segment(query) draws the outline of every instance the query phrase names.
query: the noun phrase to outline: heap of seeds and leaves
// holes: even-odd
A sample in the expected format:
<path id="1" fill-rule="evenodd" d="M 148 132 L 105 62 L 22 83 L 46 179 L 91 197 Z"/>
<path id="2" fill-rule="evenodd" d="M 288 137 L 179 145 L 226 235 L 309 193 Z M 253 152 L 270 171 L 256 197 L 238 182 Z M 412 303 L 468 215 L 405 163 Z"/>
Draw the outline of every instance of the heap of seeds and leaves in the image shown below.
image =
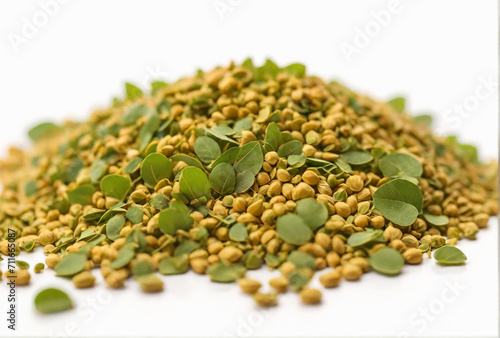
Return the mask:
<path id="1" fill-rule="evenodd" d="M 356 280 L 371 270 L 390 276 L 399 275 L 405 264 L 419 264 L 433 249 L 438 265 L 464 264 L 466 257 L 455 245 L 462 238 L 475 239 L 479 230 L 486 227 L 490 216 L 497 214 L 497 163 L 480 164 L 475 147 L 460 144 L 455 137 L 442 138 L 432 135 L 430 115 L 413 117 L 406 113 L 402 97 L 383 103 L 351 91 L 336 82 L 326 83 L 318 77 L 306 75 L 304 66 L 296 63 L 281 69 L 269 59 L 259 68 L 249 60 L 240 65 L 232 64 L 171 83 L 153 82 L 150 94 L 131 84 L 126 84 L 126 98 L 114 100 L 112 107 L 95 111 L 87 122 L 43 123 L 28 132 L 35 145 L 29 152 L 13 148 L 0 164 L 0 177 L 4 188 L 0 198 L 0 253 L 8 255 L 8 228 L 16 230 L 15 252 L 41 250 L 47 255 L 45 264 L 59 276 L 71 277 L 76 287 L 93 287 L 97 267 L 110 288 L 120 288 L 135 279 L 146 293 L 162 291 L 166 275 L 184 274 L 191 269 L 215 282 L 238 282 L 243 291 L 252 295 L 257 303 L 264 306 L 275 305 L 279 294 L 293 289 L 307 305 L 321 301 L 321 291 L 307 287 L 315 272 L 321 270 L 320 282 L 326 287 L 336 287 L 341 280 Z M 40 312 L 58 312 L 72 307 L 71 300 L 57 289 L 47 289 L 36 300 Z M 245 277 L 245 272 L 265 265 L 282 273 L 261 290 L 262 283 Z M 52 273 L 38 266 L 37 273 Z"/>

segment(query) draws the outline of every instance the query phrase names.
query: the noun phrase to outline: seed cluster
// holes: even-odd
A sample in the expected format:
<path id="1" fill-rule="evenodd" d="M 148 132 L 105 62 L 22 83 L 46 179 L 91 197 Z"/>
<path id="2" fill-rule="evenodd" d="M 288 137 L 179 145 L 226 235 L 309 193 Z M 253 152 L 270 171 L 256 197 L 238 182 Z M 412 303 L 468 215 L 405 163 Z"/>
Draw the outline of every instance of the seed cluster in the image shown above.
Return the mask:
<path id="1" fill-rule="evenodd" d="M 258 69 L 248 60 L 243 65 L 222 67 L 170 84 L 155 81 L 150 95 L 127 83 L 127 97 L 107 109 L 95 111 L 85 123 L 66 122 L 61 126 L 45 123 L 29 131 L 36 144 L 29 153 L 11 147 L 8 158 L 0 162 L 0 176 L 4 189 L 0 197 L 0 254 L 9 254 L 8 228 L 16 230 L 16 252 L 31 251 L 40 246 L 46 254 L 45 265 L 61 276 L 71 277 L 76 288 L 94 287 L 95 279 L 91 272 L 98 266 L 109 288 L 121 288 L 132 275 L 145 293 L 163 291 L 163 282 L 156 274 L 181 274 L 191 269 L 199 274 L 207 274 L 215 282 L 237 282 L 244 293 L 252 294 L 257 304 L 264 306 L 276 305 L 279 293 L 297 291 L 305 304 L 318 304 L 321 300 L 322 292 L 307 286 L 315 271 L 324 270 L 319 279 L 324 288 L 335 288 L 342 280 L 355 281 L 371 270 L 388 275 L 397 275 L 405 264 L 421 264 L 424 254 L 438 248 L 448 250 L 463 238 L 474 239 L 479 230 L 486 227 L 490 216 L 498 214 L 497 191 L 497 163 L 480 164 L 474 149 L 451 138 L 443 139 L 433 135 L 424 117 L 414 119 L 403 111 L 401 98 L 385 104 L 355 93 L 336 83 L 327 83 L 316 77 L 305 75 L 303 66 L 295 64 L 281 69 L 270 61 Z M 282 275 L 269 281 L 272 292 L 262 293 L 260 281 L 244 278 L 246 270 L 259 268 L 263 264 L 280 271 Z M 29 282 L 29 272 L 21 268 L 17 282 L 20 286 Z M 454 252 L 456 260 L 448 263 L 444 257 L 439 263 L 459 264 L 465 260 L 464 254 Z"/>

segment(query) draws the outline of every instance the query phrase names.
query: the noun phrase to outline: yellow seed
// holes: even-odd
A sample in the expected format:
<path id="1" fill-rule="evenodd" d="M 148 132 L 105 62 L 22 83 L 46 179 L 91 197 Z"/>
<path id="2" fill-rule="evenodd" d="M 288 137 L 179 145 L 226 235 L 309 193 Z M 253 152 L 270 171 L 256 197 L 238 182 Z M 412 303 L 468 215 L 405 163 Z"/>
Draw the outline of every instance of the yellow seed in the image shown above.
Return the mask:
<path id="1" fill-rule="evenodd" d="M 327 265 L 331 267 L 335 267 L 339 265 L 340 263 L 340 257 L 338 253 L 337 255 L 337 252 L 332 251 L 327 254 L 326 259 Z"/>
<path id="2" fill-rule="evenodd" d="M 369 262 L 366 258 L 362 257 L 355 257 L 351 259 L 350 258 L 349 263 L 352 264 L 359 266 L 365 273 L 370 271 L 371 269 Z"/>
<path id="3" fill-rule="evenodd" d="M 287 278 L 283 276 L 282 276 L 271 279 L 269 282 L 270 286 L 280 293 L 284 293 L 288 290 L 289 282 Z"/>
<path id="4" fill-rule="evenodd" d="M 344 218 L 347 218 L 351 213 L 351 208 L 348 203 L 342 202 L 336 202 L 335 205 L 335 209 L 336 213 Z"/>
<path id="5" fill-rule="evenodd" d="M 396 239 L 400 239 L 402 238 L 402 234 L 401 230 L 396 228 L 392 226 L 390 226 L 385 229 L 383 234 L 385 239 L 388 241 L 392 241 Z"/>
<path id="6" fill-rule="evenodd" d="M 224 247 L 219 253 L 218 255 L 222 262 L 234 263 L 238 261 L 242 258 L 243 254 L 241 250 L 237 248 L 232 246 L 227 246 L 229 247 Z"/>
<path id="7" fill-rule="evenodd" d="M 84 271 L 72 277 L 73 284 L 78 288 L 88 288 L 94 286 L 96 278 L 88 271 Z"/>
<path id="8" fill-rule="evenodd" d="M 342 266 L 342 276 L 347 280 L 353 281 L 359 279 L 363 273 L 363 272 L 362 268 L 357 265 L 348 263 Z"/>
<path id="9" fill-rule="evenodd" d="M 381 229 L 385 224 L 385 218 L 382 216 L 375 216 L 370 219 L 370 225 L 374 227 L 376 229 Z"/>
<path id="10" fill-rule="evenodd" d="M 422 253 L 419 249 L 415 248 L 410 248 L 403 252 L 403 256 L 406 262 L 410 264 L 420 264 L 423 258 Z"/>
<path id="11" fill-rule="evenodd" d="M 266 307 L 273 306 L 277 305 L 278 298 L 278 294 L 276 293 L 257 293 L 253 295 L 253 298 L 258 305 L 261 306 Z"/>
<path id="12" fill-rule="evenodd" d="M 318 290 L 313 288 L 304 288 L 300 293 L 300 297 L 302 302 L 306 304 L 317 304 L 321 302 L 322 293 Z"/>
<path id="13" fill-rule="evenodd" d="M 335 269 L 335 270 L 330 271 L 320 276 L 319 279 L 320 283 L 326 288 L 330 288 L 335 287 L 340 283 L 341 278 L 341 274 L 339 269 Z"/>
<path id="14" fill-rule="evenodd" d="M 307 197 L 313 198 L 315 193 L 314 189 L 309 185 L 307 183 L 301 182 L 292 190 L 292 199 L 295 201 L 305 198 L 309 198 Z"/>
<path id="15" fill-rule="evenodd" d="M 318 184 L 319 182 L 319 178 L 317 174 L 311 170 L 306 170 L 302 175 L 301 179 L 306 183 L 310 185 L 310 186 L 314 186 Z"/>
<path id="16" fill-rule="evenodd" d="M 288 274 L 296 269 L 295 263 L 294 265 L 293 263 L 287 261 L 282 264 L 279 269 L 284 276 L 288 275 Z"/>
<path id="17" fill-rule="evenodd" d="M 287 170 L 283 169 L 278 169 L 276 177 L 277 177 L 279 181 L 283 182 L 287 182 L 291 179 L 291 175 L 290 174 Z"/>
<path id="18" fill-rule="evenodd" d="M 344 241 L 338 236 L 336 234 L 333 238 L 332 243 L 332 247 L 335 252 L 340 255 L 343 255 L 345 252 L 345 245 Z"/>
<path id="19" fill-rule="evenodd" d="M 155 274 L 150 274 L 148 275 L 144 275 L 137 278 L 138 281 L 143 292 L 150 293 L 160 292 L 163 291 L 164 282 Z"/>
<path id="20" fill-rule="evenodd" d="M 364 186 L 364 183 L 362 179 L 359 175 L 351 175 L 346 181 L 347 186 L 352 190 L 355 192 L 358 192 L 362 190 Z"/>
<path id="21" fill-rule="evenodd" d="M 49 254 L 46 258 L 45 262 L 47 266 L 48 267 L 52 269 L 62 260 L 60 256 L 56 254 Z"/>
<path id="22" fill-rule="evenodd" d="M 259 281 L 252 279 L 243 278 L 238 281 L 238 284 L 243 292 L 250 294 L 255 294 L 253 293 L 259 292 L 258 291 L 262 285 Z"/>

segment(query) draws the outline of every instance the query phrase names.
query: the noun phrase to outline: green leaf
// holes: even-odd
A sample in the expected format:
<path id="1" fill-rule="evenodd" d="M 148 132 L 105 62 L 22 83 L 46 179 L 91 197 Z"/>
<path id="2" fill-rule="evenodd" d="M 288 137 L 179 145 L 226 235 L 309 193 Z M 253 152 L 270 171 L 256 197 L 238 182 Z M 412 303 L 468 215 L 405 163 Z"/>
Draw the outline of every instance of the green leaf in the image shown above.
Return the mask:
<path id="1" fill-rule="evenodd" d="M 414 117 L 414 121 L 419 124 L 422 124 L 430 128 L 432 125 L 433 119 L 431 115 L 426 114 L 422 114 Z"/>
<path id="2" fill-rule="evenodd" d="M 229 230 L 229 236 L 231 240 L 238 242 L 243 242 L 247 240 L 248 234 L 247 229 L 245 225 L 240 223 L 235 223 Z"/>
<path id="3" fill-rule="evenodd" d="M 298 292 L 305 286 L 310 282 L 313 272 L 314 271 L 308 268 L 299 268 L 301 269 L 296 269 L 286 275 L 290 283 L 290 287 L 293 291 Z"/>
<path id="4" fill-rule="evenodd" d="M 422 192 L 418 186 L 404 179 L 395 179 L 384 184 L 376 190 L 373 196 L 373 202 L 376 209 L 381 212 L 384 217 L 397 224 L 403 226 L 408 226 L 412 224 L 422 210 L 423 198 Z"/>
<path id="5" fill-rule="evenodd" d="M 478 153 L 476 147 L 469 145 L 465 144 L 461 144 L 460 146 L 459 144 L 459 152 L 460 156 L 464 158 L 465 160 L 469 162 L 476 163 L 478 162 Z"/>
<path id="6" fill-rule="evenodd" d="M 81 159 L 77 158 L 74 160 L 69 164 L 64 172 L 63 176 L 63 180 L 65 183 L 69 183 L 75 181 L 77 178 L 81 170 L 83 169 L 84 165 Z"/>
<path id="7" fill-rule="evenodd" d="M 297 140 L 292 140 L 288 142 L 287 142 L 279 147 L 278 152 L 277 152 L 280 157 L 287 157 L 291 155 L 298 155 L 302 154 L 302 150 L 303 144 L 301 141 Z"/>
<path id="8" fill-rule="evenodd" d="M 209 134 L 218 139 L 224 142 L 228 142 L 231 143 L 236 144 L 238 145 L 239 143 L 233 139 L 228 137 L 225 135 L 217 131 L 212 129 L 204 128 L 204 131 Z"/>
<path id="9" fill-rule="evenodd" d="M 225 195 L 229 194 L 233 191 L 235 187 L 236 177 L 235 171 L 231 165 L 227 163 L 221 163 L 213 169 L 210 175 L 209 180 L 210 186 L 217 192 L 221 195 Z"/>
<path id="10" fill-rule="evenodd" d="M 299 155 L 292 155 L 288 156 L 288 160 L 287 158 L 289 168 L 299 168 L 303 166 L 306 162 L 307 158 L 303 153 Z"/>
<path id="11" fill-rule="evenodd" d="M 140 261 L 135 263 L 132 269 L 132 274 L 135 276 L 142 276 L 151 274 L 155 272 L 155 269 L 153 265 L 147 261 Z"/>
<path id="12" fill-rule="evenodd" d="M 279 128 L 276 123 L 272 122 L 267 126 L 265 136 L 265 144 L 264 148 L 266 153 L 270 151 L 277 151 L 279 148 L 283 143 L 283 138 Z"/>
<path id="13" fill-rule="evenodd" d="M 234 169 L 238 175 L 240 173 L 247 170 L 251 171 L 255 175 L 253 176 L 257 175 L 262 167 L 263 163 L 263 155 L 260 143 L 256 141 L 253 141 L 246 144 L 240 148 L 234 162 Z"/>
<path id="14" fill-rule="evenodd" d="M 171 155 L 170 160 L 173 162 L 179 162 L 181 161 L 185 163 L 189 166 L 193 166 L 198 168 L 202 170 L 205 170 L 201 162 L 200 162 L 196 159 L 188 155 L 182 154 L 177 154 L 172 156 Z"/>
<path id="15" fill-rule="evenodd" d="M 240 147 L 232 147 L 227 150 L 223 153 L 212 163 L 211 167 L 213 168 L 222 163 L 227 163 L 233 165 L 240 151 Z"/>
<path id="16" fill-rule="evenodd" d="M 15 263 L 19 268 L 24 269 L 29 269 L 30 265 L 26 262 L 25 261 L 16 259 L 15 262 Z"/>
<path id="17" fill-rule="evenodd" d="M 362 151 L 350 151 L 343 153 L 340 155 L 340 159 L 348 163 L 349 164 L 356 165 L 360 165 L 368 163 L 373 160 L 373 159 L 372 155 L 366 152 Z"/>
<path id="18" fill-rule="evenodd" d="M 130 100 L 134 100 L 138 98 L 143 96 L 143 92 L 141 89 L 134 85 L 130 83 L 125 83 L 126 94 L 126 98 Z"/>
<path id="19" fill-rule="evenodd" d="M 123 176 L 112 174 L 114 175 L 109 175 L 104 177 L 101 181 L 100 186 L 101 184 L 101 190 L 105 196 L 118 199 L 121 202 L 127 195 L 131 187 L 131 182 L 129 178 Z"/>
<path id="20" fill-rule="evenodd" d="M 72 276 L 84 270 L 87 259 L 86 255 L 82 253 L 78 252 L 77 253 L 73 253 L 63 258 L 63 260 L 56 265 L 54 269 L 57 276 Z"/>
<path id="21" fill-rule="evenodd" d="M 168 197 L 163 194 L 157 194 L 151 199 L 150 204 L 151 205 L 157 209 L 160 210 L 162 210 L 168 207 L 169 201 Z"/>
<path id="22" fill-rule="evenodd" d="M 211 194 L 209 182 L 206 175 L 203 171 L 198 168 L 194 167 L 186 167 L 182 172 L 179 180 L 180 192 L 186 196 L 190 201 L 197 200 L 204 204 L 207 200 L 211 198 Z"/>
<path id="23" fill-rule="evenodd" d="M 303 64 L 296 63 L 289 65 L 286 67 L 282 69 L 294 76 L 299 77 L 304 77 L 306 72 L 306 68 Z"/>
<path id="24" fill-rule="evenodd" d="M 205 163 L 209 163 L 213 161 L 219 157 L 221 153 L 220 147 L 219 147 L 218 143 L 211 138 L 206 136 L 202 136 L 197 139 L 194 144 L 194 150 L 196 154 L 201 160 L 201 161 Z"/>
<path id="25" fill-rule="evenodd" d="M 90 170 L 90 177 L 91 181 L 93 184 L 97 184 L 104 175 L 105 174 L 107 169 L 107 165 L 105 161 L 101 160 L 97 160 L 93 162 L 93 163 Z"/>
<path id="26" fill-rule="evenodd" d="M 34 267 L 34 271 L 35 273 L 39 273 L 43 271 L 45 267 L 44 263 L 37 263 Z"/>
<path id="27" fill-rule="evenodd" d="M 240 134 L 241 136 L 241 131 L 244 130 L 251 130 L 253 121 L 254 120 L 250 117 L 246 117 L 235 122 L 233 129 L 236 133 L 236 135 Z"/>
<path id="28" fill-rule="evenodd" d="M 28 135 L 33 142 L 35 142 L 39 140 L 40 139 L 53 136 L 53 135 L 61 130 L 61 128 L 55 124 L 50 122 L 45 122 L 47 123 L 42 123 L 34 127 L 28 131 Z"/>
<path id="29" fill-rule="evenodd" d="M 233 192 L 234 194 L 241 193 L 246 191 L 252 187 L 255 181 L 255 176 L 252 171 L 247 170 L 242 172 L 237 175 L 236 175 L 234 191 Z"/>
<path id="30" fill-rule="evenodd" d="M 368 230 L 357 232 L 349 236 L 347 240 L 347 244 L 353 247 L 357 247 L 362 246 L 375 240 L 380 237 L 380 235 L 384 233 L 380 230 L 376 230 L 374 231 L 370 229 L 366 229 Z"/>
<path id="31" fill-rule="evenodd" d="M 145 185 L 149 187 L 154 188 L 159 181 L 166 178 L 170 178 L 172 175 L 173 165 L 170 159 L 160 153 L 152 153 L 145 158 L 142 164 L 141 169 L 141 177 L 143 178 Z"/>
<path id="32" fill-rule="evenodd" d="M 139 118 L 148 114 L 152 113 L 156 112 L 155 111 L 148 107 L 142 104 L 140 105 L 135 104 L 131 106 L 124 112 L 122 119 L 123 124 L 126 126 L 132 125 L 136 123 Z"/>
<path id="33" fill-rule="evenodd" d="M 409 177 L 418 178 L 422 175 L 423 171 L 422 164 L 421 166 L 420 162 L 410 155 L 402 153 L 393 153 L 382 158 L 379 162 L 379 167 L 385 177 L 391 177 L 389 178 L 398 177 Z"/>
<path id="34" fill-rule="evenodd" d="M 223 263 L 216 263 L 216 264 L 209 266 L 206 272 L 210 276 L 210 280 L 214 282 L 225 283 L 230 283 L 235 281 L 240 278 L 244 277 L 246 269 L 240 265 L 227 265 Z"/>
<path id="35" fill-rule="evenodd" d="M 158 268 L 159 272 L 164 275 L 172 275 L 183 274 L 188 271 L 189 265 L 188 255 L 186 254 L 180 256 L 174 257 L 166 257 L 160 261 Z"/>
<path id="36" fill-rule="evenodd" d="M 149 118 L 145 124 L 141 128 L 139 132 L 138 139 L 138 147 L 140 152 L 146 149 L 159 127 L 161 120 L 156 112 L 153 114 L 149 114 Z"/>
<path id="37" fill-rule="evenodd" d="M 297 201 L 296 206 L 296 212 L 306 223 L 310 227 L 312 231 L 323 225 L 327 221 L 329 217 L 327 208 L 322 204 L 311 198 L 301 199 L 302 200 Z"/>
<path id="38" fill-rule="evenodd" d="M 91 185 L 84 185 L 79 187 L 78 187 L 69 192 L 68 193 L 68 198 L 72 205 L 73 204 L 79 204 L 83 206 L 87 205 L 92 204 L 92 197 L 95 191 L 95 188 Z"/>
<path id="39" fill-rule="evenodd" d="M 108 238 L 114 241 L 115 241 L 120 238 L 120 232 L 124 226 L 126 222 L 125 217 L 122 215 L 116 215 L 107 222 L 106 229 L 106 234 Z"/>
<path id="40" fill-rule="evenodd" d="M 427 221 L 432 224 L 436 226 L 444 226 L 449 224 L 449 220 L 448 216 L 444 215 L 433 215 L 425 213 L 424 216 L 426 220 Z"/>
<path id="41" fill-rule="evenodd" d="M 162 211 L 159 215 L 159 227 L 162 232 L 171 235 L 175 235 L 178 229 L 187 230 L 191 228 L 194 221 L 189 214 L 189 210 L 185 204 L 175 200 L 170 203 L 170 207 Z"/>
<path id="42" fill-rule="evenodd" d="M 136 206 L 131 206 L 133 207 L 129 208 L 126 214 L 126 217 L 133 225 L 136 224 L 142 223 L 144 214 L 141 208 L 140 208 Z"/>
<path id="43" fill-rule="evenodd" d="M 53 288 L 47 288 L 38 293 L 34 301 L 36 310 L 41 313 L 45 314 L 62 312 L 73 308 L 73 304 L 71 300 L 66 293 L 60 290 Z"/>
<path id="44" fill-rule="evenodd" d="M 126 244 L 118 251 L 118 255 L 117 257 L 111 264 L 111 268 L 114 269 L 119 269 L 124 267 L 129 263 L 131 262 L 135 255 L 135 244 Z"/>
<path id="45" fill-rule="evenodd" d="M 152 82 L 151 83 L 151 95 L 153 95 L 153 96 L 160 90 L 164 88 L 168 87 L 168 83 L 167 83 L 163 81 L 154 81 Z"/>
<path id="46" fill-rule="evenodd" d="M 405 108 L 405 99 L 402 97 L 396 97 L 387 102 L 390 106 L 391 106 L 398 112 L 403 112 Z"/>
<path id="47" fill-rule="evenodd" d="M 186 240 L 182 242 L 175 248 L 174 255 L 175 256 L 180 256 L 185 254 L 189 254 L 188 255 L 199 248 L 199 244 L 193 241 L 187 240 Z"/>
<path id="48" fill-rule="evenodd" d="M 445 245 L 435 251 L 434 255 L 433 255 L 436 260 L 438 264 L 445 265 L 460 265 L 464 263 L 467 259 L 466 255 L 459 249 L 455 246 Z"/>
<path id="49" fill-rule="evenodd" d="M 30 180 L 25 184 L 24 191 L 26 197 L 30 197 L 36 194 L 37 190 L 37 182 L 34 180 Z"/>
<path id="50" fill-rule="evenodd" d="M 312 232 L 310 228 L 301 217 L 295 214 L 286 214 L 279 217 L 277 223 L 277 227 L 276 229 L 280 238 L 284 241 L 290 244 L 297 245 L 301 245 L 306 243 L 310 240 L 312 236 Z"/>
<path id="51" fill-rule="evenodd" d="M 311 255 L 307 253 L 299 251 L 294 251 L 289 255 L 287 260 L 292 263 L 297 267 L 295 268 L 309 268 L 315 270 L 316 267 L 315 262 L 315 258 Z"/>
<path id="52" fill-rule="evenodd" d="M 389 275 L 396 275 L 400 273 L 404 265 L 404 259 L 400 252 L 392 248 L 384 247 L 376 252 L 376 253 L 369 258 L 369 262 L 371 267 L 376 271 L 382 274 Z"/>

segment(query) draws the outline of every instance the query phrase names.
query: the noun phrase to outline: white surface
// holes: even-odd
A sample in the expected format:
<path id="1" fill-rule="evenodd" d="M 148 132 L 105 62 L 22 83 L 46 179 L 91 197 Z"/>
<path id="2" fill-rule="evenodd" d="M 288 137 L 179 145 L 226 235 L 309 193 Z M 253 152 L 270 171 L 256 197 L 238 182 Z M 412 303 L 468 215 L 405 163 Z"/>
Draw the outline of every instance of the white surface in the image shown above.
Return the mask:
<path id="1" fill-rule="evenodd" d="M 310 72 L 327 79 L 337 79 L 356 90 L 381 99 L 389 99 L 397 95 L 406 96 L 410 113 L 434 112 L 437 128 L 459 134 L 461 140 L 478 145 L 482 159 L 497 158 L 498 86 L 483 85 L 497 74 L 497 6 L 494 0 L 473 1 L 441 0 L 402 1 L 397 14 L 391 15 L 390 21 L 348 60 L 341 51 L 341 46 L 352 45 L 359 29 L 363 30 L 375 20 L 372 13 L 387 9 L 390 1 L 271 1 L 256 0 L 141 1 L 107 0 L 68 1 L 16 51 L 8 40 L 42 11 L 41 3 L 51 2 L 0 0 L 0 90 L 1 96 L 0 155 L 12 144 L 25 144 L 28 127 L 45 120 L 86 119 L 91 109 L 107 105 L 113 96 L 123 96 L 123 81 L 131 81 L 145 87 L 152 78 L 161 77 L 169 81 L 194 73 L 197 68 L 208 69 L 252 56 L 257 64 L 269 56 L 281 65 L 293 62 L 305 63 Z M 101 283 L 93 290 L 77 291 L 65 280 L 54 278 L 49 271 L 34 277 L 31 287 L 20 288 L 19 335 L 102 336 L 165 336 L 253 336 L 396 336 L 406 331 L 412 336 L 496 336 L 498 326 L 497 223 L 492 223 L 489 230 L 479 232 L 479 241 L 459 243 L 470 259 L 466 266 L 442 268 L 430 262 L 406 269 L 402 276 L 390 280 L 371 272 L 358 283 L 343 283 L 339 289 L 324 291 L 324 305 L 317 307 L 302 307 L 294 294 L 285 295 L 276 309 L 258 312 L 250 298 L 242 295 L 236 285 L 216 285 L 204 278 L 192 275 L 166 278 L 166 291 L 159 295 L 144 295 L 138 291 L 138 285 L 131 281 L 123 291 L 108 291 Z M 40 317 L 34 313 L 31 302 L 36 291 L 48 285 L 56 285 L 67 290 L 78 305 L 74 311 L 59 315 Z M 421 332 L 409 320 L 421 308 L 438 305 L 446 280 L 468 286 Z M 84 304 L 100 292 L 113 298 L 110 302 L 91 310 Z M 233 8 L 219 16 L 213 6 L 222 2 Z M 0 287 L 0 313 L 4 313 L 6 289 L 4 283 Z M 0 319 L 0 336 L 10 336 L 3 315 Z M 269 272 L 259 271 L 248 273 L 266 282 Z M 80 331 L 74 334 L 63 327 L 73 321 Z M 456 105 L 473 104 L 462 116 Z M 38 262 L 35 255 L 24 258 L 33 263 Z"/>

